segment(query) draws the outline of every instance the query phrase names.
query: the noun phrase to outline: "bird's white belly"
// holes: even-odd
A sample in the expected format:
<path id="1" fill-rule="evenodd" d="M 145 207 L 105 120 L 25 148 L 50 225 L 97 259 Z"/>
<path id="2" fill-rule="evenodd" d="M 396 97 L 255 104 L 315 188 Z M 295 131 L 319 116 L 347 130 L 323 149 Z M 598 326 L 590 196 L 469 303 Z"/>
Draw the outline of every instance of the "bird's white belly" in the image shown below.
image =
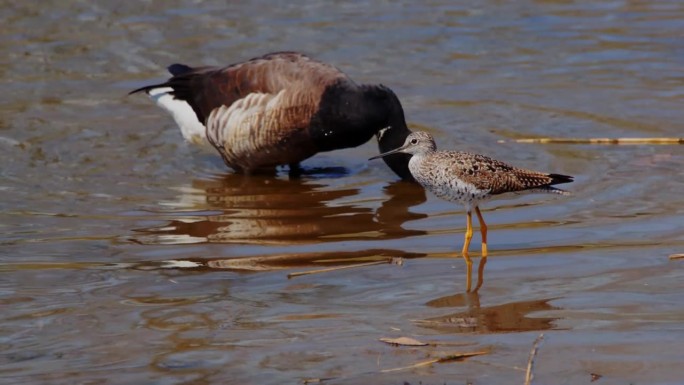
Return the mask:
<path id="1" fill-rule="evenodd" d="M 468 204 L 485 199 L 487 195 L 487 191 L 478 189 L 473 185 L 462 181 L 458 179 L 452 179 L 448 180 L 430 181 L 424 185 L 427 189 L 439 198 L 454 202 L 459 202 L 463 204 Z M 419 183 L 423 184 L 423 182 L 419 180 Z"/>
<path id="2" fill-rule="evenodd" d="M 487 199 L 489 190 L 478 189 L 474 184 L 468 183 L 445 172 L 440 172 L 439 168 L 424 168 L 420 166 L 420 161 L 414 156 L 409 163 L 409 169 L 416 180 L 426 189 L 436 196 L 447 201 L 461 203 L 469 210 L 483 200 Z"/>

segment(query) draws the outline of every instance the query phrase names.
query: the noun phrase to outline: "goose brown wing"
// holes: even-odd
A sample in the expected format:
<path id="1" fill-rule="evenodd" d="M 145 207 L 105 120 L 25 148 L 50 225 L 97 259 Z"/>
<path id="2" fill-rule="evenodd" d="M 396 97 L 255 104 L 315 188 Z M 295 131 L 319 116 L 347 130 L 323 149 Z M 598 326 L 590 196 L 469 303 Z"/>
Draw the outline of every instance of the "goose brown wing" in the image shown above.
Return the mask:
<path id="1" fill-rule="evenodd" d="M 195 112 L 201 122 L 205 123 L 212 111 L 222 106 L 230 107 L 237 101 L 247 97 L 252 94 L 265 94 L 276 95 L 284 89 L 297 94 L 308 93 L 307 100 L 318 101 L 326 86 L 341 78 L 347 79 L 345 74 L 331 65 L 314 60 L 305 55 L 294 52 L 279 52 L 269 54 L 222 68 L 206 67 L 193 69 L 186 66 L 184 73 L 182 69 L 164 85 L 173 88 L 174 97 L 188 102 Z"/>
<path id="2" fill-rule="evenodd" d="M 298 162 L 315 154 L 316 149 L 309 137 L 307 129 L 310 118 L 315 111 L 315 102 L 309 93 L 296 92 L 290 89 L 284 89 L 276 94 L 266 93 L 252 93 L 228 106 L 221 106 L 213 110 L 207 120 L 207 138 L 220 153 L 228 165 L 239 170 L 248 171 L 258 168 Z"/>

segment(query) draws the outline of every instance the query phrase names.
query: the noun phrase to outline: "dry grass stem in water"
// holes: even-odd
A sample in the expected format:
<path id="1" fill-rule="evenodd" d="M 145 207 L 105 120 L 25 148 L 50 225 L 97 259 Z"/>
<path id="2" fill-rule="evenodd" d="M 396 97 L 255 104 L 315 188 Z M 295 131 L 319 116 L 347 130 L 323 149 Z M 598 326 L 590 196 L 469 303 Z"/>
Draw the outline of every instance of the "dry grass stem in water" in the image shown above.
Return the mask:
<path id="1" fill-rule="evenodd" d="M 534 360 L 538 352 L 539 346 L 542 341 L 543 341 L 544 335 L 542 332 L 535 340 L 529 356 L 526 373 L 524 385 L 531 385 L 534 376 L 533 372 Z"/>
<path id="2" fill-rule="evenodd" d="M 511 139 L 510 142 L 519 143 L 559 144 L 597 144 L 620 145 L 653 144 L 671 145 L 678 144 L 684 144 L 684 138 L 679 138 L 656 137 L 652 138 L 531 138 Z M 507 140 L 499 140 L 498 143 L 505 143 Z"/>
<path id="3" fill-rule="evenodd" d="M 395 259 L 392 258 L 388 259 L 377 261 L 361 263 L 349 265 L 339 266 L 321 269 L 312 270 L 300 272 L 294 272 L 287 275 L 288 278 L 291 278 L 306 275 L 322 273 L 346 269 L 376 265 L 392 263 Z"/>
<path id="4" fill-rule="evenodd" d="M 671 260 L 684 259 L 684 253 L 680 253 L 682 254 L 673 254 L 669 256 L 670 261 Z"/>
<path id="5" fill-rule="evenodd" d="M 316 384 L 321 383 L 325 381 L 335 379 L 333 377 L 329 378 L 313 378 L 305 379 L 301 382 L 306 385 L 309 384 Z"/>
<path id="6" fill-rule="evenodd" d="M 459 361 L 464 359 L 470 357 L 487 354 L 491 351 L 477 351 L 475 352 L 459 352 L 445 355 L 441 357 L 419 362 L 408 366 L 396 368 L 388 369 L 384 369 L 379 372 L 384 373 L 398 371 L 411 369 L 429 365 L 436 363 L 441 363 L 453 361 Z"/>

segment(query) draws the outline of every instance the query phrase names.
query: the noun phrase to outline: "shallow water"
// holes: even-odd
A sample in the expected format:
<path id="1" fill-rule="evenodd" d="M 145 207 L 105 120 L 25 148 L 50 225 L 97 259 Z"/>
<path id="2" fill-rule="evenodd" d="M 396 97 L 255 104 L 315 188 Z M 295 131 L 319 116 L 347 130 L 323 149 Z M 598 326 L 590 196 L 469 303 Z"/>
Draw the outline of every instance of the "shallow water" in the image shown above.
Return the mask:
<path id="1" fill-rule="evenodd" d="M 683 382 L 684 264 L 666 257 L 684 251 L 684 151 L 681 146 L 528 145 L 509 142 L 517 137 L 682 137 L 684 89 L 682 38 L 684 7 L 678 2 L 585 2 L 541 1 L 331 3 L 307 2 L 284 6 L 261 1 L 228 5 L 218 2 L 21 2 L 3 5 L 0 78 L 4 93 L 0 113 L 0 383 L 281 384 L 328 378 L 324 383 L 522 384 L 531 344 L 542 331 L 546 335 L 535 362 L 536 384 L 590 384 L 594 372 L 600 384 L 678 384 Z M 170 63 L 223 64 L 281 49 L 301 50 L 338 66 L 361 82 L 381 82 L 393 88 L 402 100 L 410 127 L 432 131 L 441 147 L 481 152 L 521 166 L 575 175 L 571 197 L 531 196 L 485 204 L 491 255 L 479 293 L 464 293 L 465 267 L 459 255 L 465 224 L 463 209 L 429 196 L 415 185 L 399 182 L 381 161 L 365 161 L 378 152 L 375 144 L 319 155 L 303 163 L 310 174 L 296 181 L 286 176 L 248 178 L 227 172 L 219 157 L 185 144 L 171 119 L 143 96 L 124 96 L 131 89 L 166 77 L 164 67 Z M 389 263 L 288 278 L 287 274 L 403 256 L 403 265 Z M 450 354 L 486 350 L 487 355 L 388 372 Z M 434 343 L 425 347 L 399 347 L 380 343 L 378 338 L 403 336 Z M 472 249 L 477 255 L 480 239 L 476 231 Z"/>

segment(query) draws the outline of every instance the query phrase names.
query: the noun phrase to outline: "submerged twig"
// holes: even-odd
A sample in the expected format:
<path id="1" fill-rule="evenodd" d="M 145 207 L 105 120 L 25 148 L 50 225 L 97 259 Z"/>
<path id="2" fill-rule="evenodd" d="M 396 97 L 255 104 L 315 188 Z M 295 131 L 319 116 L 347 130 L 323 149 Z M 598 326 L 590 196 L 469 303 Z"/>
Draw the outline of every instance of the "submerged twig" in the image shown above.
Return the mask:
<path id="1" fill-rule="evenodd" d="M 481 355 L 489 354 L 490 352 L 489 350 L 485 350 L 483 351 L 456 353 L 450 354 L 442 357 L 437 360 L 441 363 L 445 362 L 462 360 L 466 358 Z"/>
<path id="2" fill-rule="evenodd" d="M 605 144 L 614 145 L 631 144 L 662 144 L 666 145 L 679 144 L 684 144 L 684 138 L 653 137 L 651 138 L 522 138 L 509 140 L 510 142 L 521 143 L 557 144 Z M 499 140 L 499 143 L 505 143 L 507 140 Z"/>
<path id="3" fill-rule="evenodd" d="M 528 361 L 527 368 L 524 385 L 531 385 L 534 376 L 533 372 L 534 360 L 538 352 L 539 346 L 545 336 L 542 332 L 535 340 L 531 349 Z"/>
<path id="4" fill-rule="evenodd" d="M 424 361 L 419 362 L 408 366 L 381 370 L 380 372 L 383 373 L 398 371 L 416 368 L 437 363 L 442 363 L 446 362 L 462 360 L 466 358 L 490 353 L 490 351 L 477 351 L 475 352 L 459 352 L 450 354 L 440 357 Z"/>
<path id="5" fill-rule="evenodd" d="M 368 262 L 350 265 L 338 266 L 327 268 L 320 269 L 289 273 L 286 277 L 291 278 L 306 275 L 321 273 L 345 269 L 377 265 L 391 263 L 393 259 L 389 258 L 384 260 L 378 261 Z"/>
<path id="6" fill-rule="evenodd" d="M 684 259 L 684 253 L 680 253 L 682 254 L 673 254 L 669 256 L 669 259 L 672 260 L 680 259 Z"/>
<path id="7" fill-rule="evenodd" d="M 429 360 L 416 363 L 415 364 L 403 367 L 394 368 L 388 369 L 384 369 L 379 372 L 384 373 L 385 373 L 404 370 L 411 369 L 428 365 L 439 362 L 439 359 L 433 359 Z"/>
<path id="8" fill-rule="evenodd" d="M 304 385 L 317 383 L 321 383 L 329 380 L 334 379 L 334 377 L 329 377 L 331 378 L 308 378 L 303 380 L 302 382 Z"/>

